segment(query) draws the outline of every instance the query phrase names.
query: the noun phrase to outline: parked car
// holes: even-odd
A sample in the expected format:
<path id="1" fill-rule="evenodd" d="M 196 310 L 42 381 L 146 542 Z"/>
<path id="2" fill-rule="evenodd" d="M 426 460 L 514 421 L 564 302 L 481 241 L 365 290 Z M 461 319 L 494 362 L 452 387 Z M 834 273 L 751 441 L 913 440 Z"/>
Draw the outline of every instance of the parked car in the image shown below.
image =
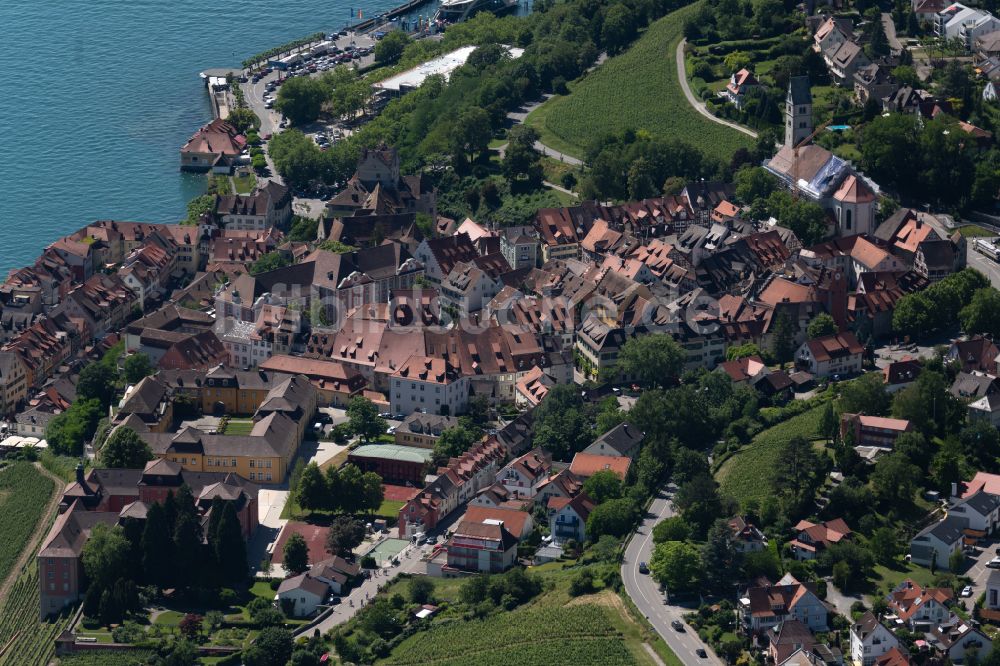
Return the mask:
<path id="1" fill-rule="evenodd" d="M 679 620 L 674 619 L 671 623 L 671 627 L 676 631 L 680 632 L 684 632 L 685 630 L 683 623 Z"/>
<path id="2" fill-rule="evenodd" d="M 438 537 L 435 535 L 431 535 L 433 536 L 428 537 L 427 542 L 428 544 L 433 545 L 438 543 Z"/>
<path id="3" fill-rule="evenodd" d="M 340 597 L 331 595 L 328 599 L 327 601 L 328 605 L 339 605 L 342 601 Z"/>
<path id="4" fill-rule="evenodd" d="M 995 557 L 989 561 L 986 566 L 990 568 L 1000 568 L 1000 557 Z"/>
<path id="5" fill-rule="evenodd" d="M 972 587 L 970 586 L 966 586 L 962 589 L 961 593 L 961 597 L 968 597 L 972 596 Z"/>

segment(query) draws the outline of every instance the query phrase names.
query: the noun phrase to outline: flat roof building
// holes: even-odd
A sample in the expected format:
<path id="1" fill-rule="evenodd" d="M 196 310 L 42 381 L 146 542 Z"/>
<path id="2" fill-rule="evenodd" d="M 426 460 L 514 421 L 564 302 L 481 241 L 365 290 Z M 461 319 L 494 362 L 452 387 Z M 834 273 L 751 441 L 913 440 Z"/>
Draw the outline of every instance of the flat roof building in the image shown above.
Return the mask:
<path id="1" fill-rule="evenodd" d="M 428 61 L 394 76 L 373 84 L 373 89 L 386 91 L 396 95 L 400 95 L 420 87 L 428 77 L 441 74 L 447 81 L 452 71 L 465 64 L 471 54 L 477 47 L 469 45 L 448 53 Z M 513 47 L 505 47 L 513 59 L 519 58 L 523 53 L 525 49 Z"/>

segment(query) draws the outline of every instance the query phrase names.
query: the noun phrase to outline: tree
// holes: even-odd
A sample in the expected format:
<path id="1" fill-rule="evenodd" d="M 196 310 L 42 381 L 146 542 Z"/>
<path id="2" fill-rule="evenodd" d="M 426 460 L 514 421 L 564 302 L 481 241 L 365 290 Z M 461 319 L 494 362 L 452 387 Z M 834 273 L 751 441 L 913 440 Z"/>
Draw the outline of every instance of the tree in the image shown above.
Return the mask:
<path id="1" fill-rule="evenodd" d="M 241 134 L 245 134 L 249 131 L 259 129 L 260 125 L 260 120 L 257 116 L 251 109 L 243 107 L 231 108 L 226 120 L 236 128 Z"/>
<path id="2" fill-rule="evenodd" d="M 311 462 L 304 467 L 296 489 L 296 499 L 301 508 L 310 510 L 326 509 L 331 498 L 328 485 L 316 462 Z"/>
<path id="3" fill-rule="evenodd" d="M 156 373 L 149 356 L 144 353 L 138 352 L 128 356 L 124 363 L 124 371 L 125 381 L 129 384 L 137 384 L 141 379 Z"/>
<path id="4" fill-rule="evenodd" d="M 654 543 L 661 543 L 667 541 L 686 541 L 690 536 L 691 529 L 682 516 L 672 516 L 662 520 L 655 525 L 652 533 L 653 537 Z"/>
<path id="5" fill-rule="evenodd" d="M 961 310 L 959 316 L 959 321 L 964 332 L 970 335 L 979 334 L 986 334 L 997 339 L 1000 334 L 1000 292 L 990 286 L 976 291 L 972 297 L 972 301 Z"/>
<path id="6" fill-rule="evenodd" d="M 409 597 L 411 602 L 417 604 L 423 604 L 432 603 L 434 588 L 434 584 L 428 577 L 418 576 L 411 581 L 409 589 Z"/>
<path id="7" fill-rule="evenodd" d="M 202 532 L 201 527 L 197 519 L 186 512 L 180 512 L 177 518 L 177 522 L 174 532 L 173 564 L 176 573 L 175 582 L 180 585 L 190 585 L 196 583 L 196 575 L 200 570 L 202 554 Z"/>
<path id="8" fill-rule="evenodd" d="M 451 458 L 460 456 L 468 450 L 476 440 L 477 433 L 460 424 L 443 430 L 434 445 L 433 454 L 433 461 L 435 465 L 442 466 Z"/>
<path id="9" fill-rule="evenodd" d="M 807 328 L 807 335 L 810 340 L 836 333 L 837 329 L 836 323 L 830 315 L 826 313 L 820 313 L 810 322 Z"/>
<path id="10" fill-rule="evenodd" d="M 734 541 L 732 531 L 724 518 L 715 522 L 708 531 L 706 542 L 701 549 L 702 569 L 704 573 L 705 582 L 711 590 L 723 590 L 734 580 L 739 576 L 741 562 Z"/>
<path id="11" fill-rule="evenodd" d="M 700 555 L 695 546 L 683 542 L 669 541 L 658 544 L 655 548 L 649 563 L 649 567 L 655 580 L 665 585 L 670 593 L 690 592 L 696 590 L 703 575 Z"/>
<path id="12" fill-rule="evenodd" d="M 248 270 L 250 274 L 255 276 L 287 266 L 291 264 L 291 260 L 285 253 L 275 250 L 261 256 L 251 264 Z"/>
<path id="13" fill-rule="evenodd" d="M 882 375 L 878 373 L 869 373 L 852 381 L 842 384 L 840 388 L 840 395 L 838 399 L 838 408 L 841 413 L 858 413 L 875 416 L 885 415 L 889 409 L 889 396 L 885 390 Z"/>
<path id="14" fill-rule="evenodd" d="M 84 570 L 88 580 L 88 585 L 98 590 L 109 590 L 128 568 L 128 559 L 130 552 L 130 545 L 121 528 L 109 526 L 99 522 L 92 530 L 90 538 L 85 542 L 81 557 Z"/>
<path id="15" fill-rule="evenodd" d="M 628 533 L 634 524 L 636 516 L 636 507 L 632 500 L 628 498 L 608 500 L 594 508 L 587 520 L 586 530 L 588 539 L 595 542 L 601 535 L 610 535 L 616 537 L 621 537 Z"/>
<path id="16" fill-rule="evenodd" d="M 154 457 L 150 448 L 134 430 L 127 426 L 118 426 L 111 433 L 100 450 L 100 460 L 102 465 L 107 468 L 140 469 Z"/>
<path id="17" fill-rule="evenodd" d="M 761 355 L 761 350 L 755 343 L 747 343 L 742 345 L 727 348 L 726 359 L 729 360 L 738 360 L 744 358 Z"/>
<path id="18" fill-rule="evenodd" d="M 882 23 L 880 19 L 876 19 L 868 21 L 868 42 L 865 47 L 865 52 L 867 56 L 873 60 L 877 60 L 878 58 L 888 56 L 890 51 L 890 46 Z"/>
<path id="19" fill-rule="evenodd" d="M 911 385 L 895 394 L 892 404 L 892 413 L 894 417 L 911 421 L 918 432 L 931 433 L 942 433 L 955 430 L 965 417 L 963 405 L 949 391 L 950 383 L 942 372 L 925 369 Z"/>
<path id="20" fill-rule="evenodd" d="M 674 504 L 681 512 L 696 537 L 706 534 L 710 525 L 722 512 L 722 502 L 718 492 L 718 487 L 714 479 L 706 473 L 697 476 L 680 486 L 675 497 Z"/>
<path id="21" fill-rule="evenodd" d="M 905 456 L 895 452 L 878 459 L 871 476 L 872 487 L 876 497 L 882 504 L 899 509 L 905 509 L 912 503 L 916 480 L 920 478 L 920 470 L 909 461 Z"/>
<path id="22" fill-rule="evenodd" d="M 274 105 L 276 110 L 283 114 L 292 124 L 298 126 L 314 121 L 319 115 L 322 105 L 327 98 L 327 90 L 320 80 L 309 77 L 294 77 L 286 80 L 284 84 L 279 88 L 277 99 Z"/>
<path id="23" fill-rule="evenodd" d="M 236 514 L 234 502 L 225 502 L 212 543 L 215 558 L 223 581 L 229 584 L 236 584 L 247 578 L 247 548 L 239 520 Z"/>
<path id="24" fill-rule="evenodd" d="M 303 537 L 297 533 L 293 533 L 285 543 L 283 549 L 283 568 L 292 574 L 297 575 L 307 570 L 309 565 L 308 558 L 308 547 Z"/>
<path id="25" fill-rule="evenodd" d="M 502 168 L 504 175 L 510 182 L 512 188 L 517 187 L 527 190 L 536 189 L 541 183 L 544 176 L 539 153 L 534 149 L 534 145 L 541 137 L 536 129 L 527 125 L 517 125 L 508 132 L 508 143 L 504 153 Z"/>
<path id="26" fill-rule="evenodd" d="M 492 136 L 492 128 L 489 116 L 486 111 L 477 106 L 469 106 L 462 111 L 455 120 L 451 137 L 453 153 L 458 157 L 474 161 L 477 155 L 485 152 Z"/>
<path id="27" fill-rule="evenodd" d="M 373 515 L 380 508 L 384 498 L 384 488 L 381 477 L 375 472 L 365 472 L 361 478 L 359 497 L 359 509 Z"/>
<path id="28" fill-rule="evenodd" d="M 829 441 L 835 439 L 839 428 L 839 422 L 831 400 L 825 404 L 820 424 L 820 431 Z"/>
<path id="29" fill-rule="evenodd" d="M 387 430 L 387 421 L 380 417 L 378 409 L 373 402 L 365 398 L 358 396 L 351 399 L 347 409 L 347 413 L 351 430 L 366 443 L 377 438 Z"/>
<path id="30" fill-rule="evenodd" d="M 610 470 L 601 470 L 596 472 L 584 481 L 583 489 L 592 500 L 599 505 L 610 499 L 615 499 L 620 497 L 622 493 L 622 482 L 617 473 Z"/>
<path id="31" fill-rule="evenodd" d="M 200 615 L 192 613 L 187 613 L 182 619 L 178 626 L 179 631 L 182 636 L 188 640 L 195 641 L 202 631 L 203 617 Z"/>
<path id="32" fill-rule="evenodd" d="M 723 63 L 727 71 L 732 72 L 736 72 L 750 66 L 752 61 L 749 53 L 742 51 L 733 51 L 724 57 Z"/>
<path id="33" fill-rule="evenodd" d="M 381 65 L 390 65 L 396 63 L 400 58 L 411 40 L 409 36 L 405 31 L 399 30 L 393 30 L 388 32 L 377 44 L 375 50 L 375 62 Z"/>
<path id="34" fill-rule="evenodd" d="M 794 345 L 794 341 L 795 331 L 792 323 L 785 311 L 781 309 L 775 317 L 773 326 L 774 330 L 772 338 L 772 353 L 779 363 L 783 364 L 791 360 L 795 350 Z"/>
<path id="35" fill-rule="evenodd" d="M 285 666 L 291 657 L 293 650 L 293 642 L 291 632 L 279 627 L 267 627 L 262 630 L 252 645 L 243 652 L 243 663 L 247 666 Z"/>
<path id="36" fill-rule="evenodd" d="M 186 207 L 187 215 L 182 224 L 190 226 L 198 226 L 203 222 L 210 219 L 214 210 L 215 202 L 215 197 L 208 194 L 195 197 L 188 202 Z"/>
<path id="37" fill-rule="evenodd" d="M 113 365 L 102 362 L 92 362 L 81 370 L 76 389 L 76 399 L 85 401 L 90 400 L 97 400 L 103 408 L 107 408 L 113 398 L 117 375 Z"/>
<path id="38" fill-rule="evenodd" d="M 654 334 L 629 339 L 621 349 L 618 359 L 618 367 L 624 375 L 636 377 L 644 385 L 654 387 L 663 387 L 680 375 L 687 355 L 682 347 L 668 334 Z"/>
<path id="39" fill-rule="evenodd" d="M 326 550 L 333 555 L 345 555 L 361 544 L 365 536 L 365 523 L 347 516 L 338 516 L 330 525 L 326 543 Z"/>
<path id="40" fill-rule="evenodd" d="M 636 32 L 635 19 L 635 13 L 623 3 L 615 3 L 608 8 L 602 26 L 601 36 L 608 53 L 613 55 L 621 52 L 627 45 Z"/>
<path id="41" fill-rule="evenodd" d="M 160 587 L 165 587 L 171 583 L 173 578 L 173 561 L 172 557 L 173 543 L 168 518 L 162 504 L 155 502 L 149 508 L 141 542 L 142 556 L 142 568 L 145 573 L 147 581 Z"/>
<path id="42" fill-rule="evenodd" d="M 880 527 L 874 531 L 868 543 L 870 549 L 877 562 L 886 566 L 890 566 L 894 564 L 901 551 L 900 541 L 894 528 L 888 527 Z"/>

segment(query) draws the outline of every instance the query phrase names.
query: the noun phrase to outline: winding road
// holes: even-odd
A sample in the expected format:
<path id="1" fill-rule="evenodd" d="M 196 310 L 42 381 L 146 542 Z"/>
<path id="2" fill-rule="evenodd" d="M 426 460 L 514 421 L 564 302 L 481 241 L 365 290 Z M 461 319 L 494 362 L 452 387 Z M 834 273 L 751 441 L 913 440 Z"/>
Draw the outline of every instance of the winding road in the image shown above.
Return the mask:
<path id="1" fill-rule="evenodd" d="M 685 666 L 724 666 L 722 662 L 706 644 L 701 641 L 696 632 L 685 625 L 685 631 L 675 631 L 670 623 L 677 620 L 683 621 L 683 615 L 693 609 L 665 603 L 663 595 L 651 575 L 639 572 L 639 562 L 649 562 L 653 551 L 652 531 L 656 523 L 675 514 L 672 504 L 673 485 L 660 491 L 650 506 L 642 523 L 628 542 L 621 567 L 621 573 L 626 591 L 639 610 Z M 707 657 L 698 657 L 697 649 L 704 649 Z"/>
<path id="2" fill-rule="evenodd" d="M 758 133 L 737 123 L 722 119 L 717 117 L 707 110 L 705 104 L 694 96 L 687 81 L 684 52 L 684 47 L 686 43 L 686 39 L 681 39 L 676 50 L 676 59 L 678 79 L 681 87 L 690 105 L 694 108 L 702 115 L 714 122 L 736 130 L 754 138 L 758 138 Z"/>

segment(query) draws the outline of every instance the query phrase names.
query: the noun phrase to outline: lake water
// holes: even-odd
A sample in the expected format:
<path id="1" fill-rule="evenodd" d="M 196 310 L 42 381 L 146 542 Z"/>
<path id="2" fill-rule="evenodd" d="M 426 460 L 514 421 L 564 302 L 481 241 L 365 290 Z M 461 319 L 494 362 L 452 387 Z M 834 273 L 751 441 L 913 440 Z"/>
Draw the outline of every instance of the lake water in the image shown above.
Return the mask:
<path id="1" fill-rule="evenodd" d="M 24 2 L 0 1 L 0 57 L 7 85 L 0 95 L 0 228 L 4 234 L 0 249 L 0 277 L 12 268 L 30 264 L 48 243 L 96 219 L 112 219 L 165 223 L 182 220 L 186 202 L 204 190 L 205 177 L 179 173 L 179 148 L 197 128 L 212 118 L 200 72 L 207 68 L 238 66 L 242 59 L 313 32 L 339 30 L 362 10 L 366 18 L 400 4 L 402 0 L 300 0 L 296 2 L 252 0 L 45 0 Z M 432 13 L 432 4 L 416 13 Z"/>

